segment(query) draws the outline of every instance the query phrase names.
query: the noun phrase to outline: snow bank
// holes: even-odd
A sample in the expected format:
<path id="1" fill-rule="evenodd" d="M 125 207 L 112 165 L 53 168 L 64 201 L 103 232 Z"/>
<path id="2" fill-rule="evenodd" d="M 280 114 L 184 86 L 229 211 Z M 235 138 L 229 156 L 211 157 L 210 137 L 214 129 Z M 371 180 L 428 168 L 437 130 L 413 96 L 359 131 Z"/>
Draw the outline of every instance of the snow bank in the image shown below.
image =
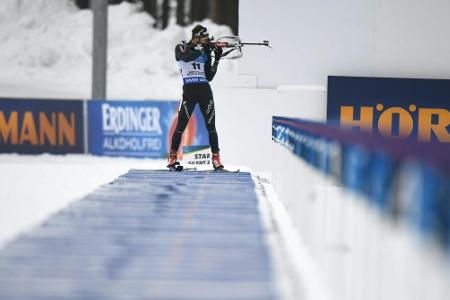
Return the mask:
<path id="1" fill-rule="evenodd" d="M 147 160 L 124 158 L 113 158 L 82 155 L 30 155 L 0 154 L 0 180 L 1 184 L 0 193 L 0 247 L 20 233 L 30 229 L 64 207 L 69 203 L 86 195 L 101 185 L 106 184 L 133 168 L 140 169 L 160 169 L 165 167 L 165 160 Z"/>
<path id="2" fill-rule="evenodd" d="M 0 68 L 4 71 L 0 75 L 0 83 L 30 86 L 52 83 L 53 88 L 64 87 L 68 95 L 90 97 L 92 60 L 92 12 L 88 10 L 79 10 L 70 0 L 2 0 L 0 4 L 0 39 L 2 46 L 0 50 Z M 109 6 L 108 59 L 108 98 L 134 98 L 177 99 L 181 96 L 181 80 L 173 52 L 175 45 L 181 41 L 189 39 L 191 27 L 181 27 L 177 25 L 171 25 L 165 30 L 153 29 L 154 19 L 136 5 L 125 2 L 121 4 Z M 226 26 L 219 26 L 206 19 L 203 23 L 207 27 L 213 36 L 231 35 L 231 30 Z M 235 73 L 235 64 L 229 62 L 223 62 L 220 73 Z"/>
<path id="3" fill-rule="evenodd" d="M 126 172 L 130 169 L 165 169 L 166 160 L 126 158 L 120 157 L 103 157 L 88 155 L 53 155 L 49 154 L 35 155 L 0 154 L 0 247 L 16 236 L 21 232 L 27 231 L 70 203 L 88 194 L 101 185 L 107 184 Z M 226 165 L 231 169 L 249 170 L 242 166 L 236 166 Z"/>

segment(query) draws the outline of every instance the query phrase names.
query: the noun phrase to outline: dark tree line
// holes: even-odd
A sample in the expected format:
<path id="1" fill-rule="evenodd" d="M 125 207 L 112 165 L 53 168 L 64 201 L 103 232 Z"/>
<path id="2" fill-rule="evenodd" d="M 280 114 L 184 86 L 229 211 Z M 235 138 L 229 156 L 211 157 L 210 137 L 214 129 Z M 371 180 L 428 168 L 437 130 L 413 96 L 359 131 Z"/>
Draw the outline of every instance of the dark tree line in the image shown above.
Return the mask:
<path id="1" fill-rule="evenodd" d="M 238 35 L 238 16 L 239 0 L 109 0 L 109 4 L 119 4 L 124 1 L 141 4 L 143 10 L 149 13 L 156 20 L 155 27 L 162 29 L 166 28 L 170 22 L 174 20 L 178 25 L 185 26 L 203 20 L 206 18 L 210 19 L 215 23 L 228 25 L 232 30 L 234 34 Z M 90 0 L 74 0 L 79 8 L 85 9 L 89 7 Z"/>

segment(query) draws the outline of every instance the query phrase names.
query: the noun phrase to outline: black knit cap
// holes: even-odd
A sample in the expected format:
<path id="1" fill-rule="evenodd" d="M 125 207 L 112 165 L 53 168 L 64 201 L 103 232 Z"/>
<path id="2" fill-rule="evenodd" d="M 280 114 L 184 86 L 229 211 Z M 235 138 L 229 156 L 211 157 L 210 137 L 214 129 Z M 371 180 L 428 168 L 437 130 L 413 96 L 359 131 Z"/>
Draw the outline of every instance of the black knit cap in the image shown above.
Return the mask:
<path id="1" fill-rule="evenodd" d="M 197 38 L 208 37 L 209 35 L 207 31 L 207 28 L 199 24 L 200 25 L 196 25 L 192 30 L 192 38 Z"/>

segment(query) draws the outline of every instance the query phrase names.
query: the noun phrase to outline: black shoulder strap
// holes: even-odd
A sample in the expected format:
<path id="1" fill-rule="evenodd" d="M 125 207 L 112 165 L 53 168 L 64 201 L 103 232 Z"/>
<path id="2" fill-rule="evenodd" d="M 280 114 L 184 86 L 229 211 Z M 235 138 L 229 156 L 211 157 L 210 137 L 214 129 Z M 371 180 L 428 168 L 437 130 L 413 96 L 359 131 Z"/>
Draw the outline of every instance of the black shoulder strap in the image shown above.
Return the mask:
<path id="1" fill-rule="evenodd" d="M 220 56 L 223 57 L 224 57 L 231 53 L 233 51 L 237 49 L 233 48 L 232 49 L 225 52 Z"/>

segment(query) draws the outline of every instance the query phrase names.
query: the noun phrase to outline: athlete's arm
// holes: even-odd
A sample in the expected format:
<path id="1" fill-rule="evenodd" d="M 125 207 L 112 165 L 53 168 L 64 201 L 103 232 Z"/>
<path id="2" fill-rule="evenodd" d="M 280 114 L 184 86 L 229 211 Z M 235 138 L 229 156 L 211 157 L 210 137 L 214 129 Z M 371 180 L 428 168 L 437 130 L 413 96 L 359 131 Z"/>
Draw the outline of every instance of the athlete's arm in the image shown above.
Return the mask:
<path id="1" fill-rule="evenodd" d="M 214 63 L 212 63 L 211 53 L 210 52 L 206 52 L 208 53 L 208 59 L 205 64 L 205 74 L 206 78 L 208 81 L 212 81 L 217 71 L 218 66 L 221 53 L 222 52 L 221 49 L 219 48 L 220 50 L 214 50 L 215 54 L 215 56 Z"/>
<path id="2" fill-rule="evenodd" d="M 175 48 L 175 56 L 177 61 L 181 60 L 185 62 L 192 61 L 194 60 L 201 55 L 201 51 L 197 50 L 194 49 L 188 46 L 182 44 L 178 44 Z"/>

